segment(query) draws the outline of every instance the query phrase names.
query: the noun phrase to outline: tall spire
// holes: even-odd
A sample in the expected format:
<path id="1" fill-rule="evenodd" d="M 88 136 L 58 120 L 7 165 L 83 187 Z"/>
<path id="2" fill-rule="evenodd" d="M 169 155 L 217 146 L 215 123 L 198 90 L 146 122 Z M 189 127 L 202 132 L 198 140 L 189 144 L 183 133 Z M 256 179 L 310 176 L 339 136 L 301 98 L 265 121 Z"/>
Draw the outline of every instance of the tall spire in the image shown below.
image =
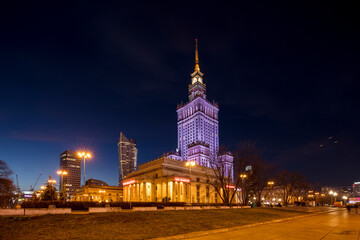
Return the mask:
<path id="1" fill-rule="evenodd" d="M 196 44 L 195 55 L 195 72 L 198 71 L 200 72 L 199 62 L 198 53 L 198 46 L 197 39 L 195 39 Z"/>

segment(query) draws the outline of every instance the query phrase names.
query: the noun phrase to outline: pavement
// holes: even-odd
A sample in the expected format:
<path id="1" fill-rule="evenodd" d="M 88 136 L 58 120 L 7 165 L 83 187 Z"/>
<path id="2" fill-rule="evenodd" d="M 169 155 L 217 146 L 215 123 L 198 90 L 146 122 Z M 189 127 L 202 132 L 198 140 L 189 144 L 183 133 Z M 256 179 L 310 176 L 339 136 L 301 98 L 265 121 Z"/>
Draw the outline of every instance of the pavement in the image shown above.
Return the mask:
<path id="1" fill-rule="evenodd" d="M 199 237 L 187 237 L 193 240 L 213 240 L 217 239 L 226 240 L 237 240 L 239 239 L 244 240 L 248 239 L 255 240 L 274 239 L 278 240 L 285 239 L 283 240 L 309 239 L 313 240 L 322 239 L 328 240 L 333 239 L 350 240 L 360 240 L 360 215 L 352 213 L 348 213 L 347 209 L 340 209 L 332 212 L 291 219 L 284 221 L 246 227 L 242 229 L 217 233 L 213 233 Z"/>

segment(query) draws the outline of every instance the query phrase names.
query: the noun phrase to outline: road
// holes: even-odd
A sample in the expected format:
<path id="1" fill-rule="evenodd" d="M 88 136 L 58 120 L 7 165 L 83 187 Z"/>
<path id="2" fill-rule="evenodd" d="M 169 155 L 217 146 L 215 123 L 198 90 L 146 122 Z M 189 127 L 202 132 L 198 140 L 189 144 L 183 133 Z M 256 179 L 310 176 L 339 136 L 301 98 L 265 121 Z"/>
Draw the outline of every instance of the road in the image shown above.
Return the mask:
<path id="1" fill-rule="evenodd" d="M 216 239 L 227 240 L 237 240 L 239 239 L 244 240 L 248 239 L 255 240 L 274 239 L 278 240 L 308 239 L 314 240 L 321 239 L 327 240 L 334 239 L 349 240 L 347 239 L 356 240 L 360 240 L 360 215 L 350 214 L 345 209 L 332 212 L 313 216 L 304 217 L 282 222 L 266 224 L 254 227 L 245 228 L 243 229 L 194 238 L 190 239 L 197 240 L 212 240 Z"/>

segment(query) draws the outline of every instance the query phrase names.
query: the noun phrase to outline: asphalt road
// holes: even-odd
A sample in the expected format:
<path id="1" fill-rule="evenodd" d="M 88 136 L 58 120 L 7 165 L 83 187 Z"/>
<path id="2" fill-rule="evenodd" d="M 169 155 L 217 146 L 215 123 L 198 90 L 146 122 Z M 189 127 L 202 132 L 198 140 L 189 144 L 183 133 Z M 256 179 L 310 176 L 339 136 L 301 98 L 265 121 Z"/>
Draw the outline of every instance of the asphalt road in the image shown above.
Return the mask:
<path id="1" fill-rule="evenodd" d="M 253 240 L 276 239 L 282 239 L 286 240 L 293 239 L 309 239 L 313 240 L 322 239 L 328 240 L 333 239 L 350 240 L 360 240 L 360 215 L 356 215 L 353 213 L 349 213 L 344 208 L 333 212 L 290 220 L 282 222 L 266 224 L 258 226 L 232 231 L 204 236 L 202 237 L 190 238 L 196 240 L 212 240 L 216 239 L 227 240 L 237 240 L 239 239 L 244 240 L 249 239 Z"/>

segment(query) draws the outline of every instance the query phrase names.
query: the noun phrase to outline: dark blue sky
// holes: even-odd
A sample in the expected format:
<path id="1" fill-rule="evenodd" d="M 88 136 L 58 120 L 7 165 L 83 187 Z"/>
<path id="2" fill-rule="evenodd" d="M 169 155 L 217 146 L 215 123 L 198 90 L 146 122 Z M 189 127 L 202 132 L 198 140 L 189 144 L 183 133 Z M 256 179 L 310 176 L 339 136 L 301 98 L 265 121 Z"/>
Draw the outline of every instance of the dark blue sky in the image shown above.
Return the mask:
<path id="1" fill-rule="evenodd" d="M 103 180 L 114 186 L 118 181 L 117 139 L 121 130 L 127 137 L 136 139 L 139 150 L 139 162 L 143 163 L 176 148 L 176 105 L 187 100 L 187 89 L 194 66 L 194 37 L 199 39 L 200 66 L 207 86 L 208 99 L 218 101 L 220 109 L 220 143 L 234 149 L 238 143 L 247 140 L 255 140 L 264 151 L 264 156 L 279 167 L 302 172 L 310 180 L 332 185 L 349 185 L 360 180 L 359 76 L 359 18 L 354 5 L 343 5 L 292 3 L 214 3 L 210 2 L 146 3 L 131 1 L 127 3 L 52 3 L 0 4 L 0 159 L 6 161 L 19 178 L 22 189 L 28 189 L 35 181 L 39 172 L 43 173 L 38 186 L 58 170 L 60 153 L 67 149 L 89 148 L 95 156 L 87 165 L 87 176 Z"/>

